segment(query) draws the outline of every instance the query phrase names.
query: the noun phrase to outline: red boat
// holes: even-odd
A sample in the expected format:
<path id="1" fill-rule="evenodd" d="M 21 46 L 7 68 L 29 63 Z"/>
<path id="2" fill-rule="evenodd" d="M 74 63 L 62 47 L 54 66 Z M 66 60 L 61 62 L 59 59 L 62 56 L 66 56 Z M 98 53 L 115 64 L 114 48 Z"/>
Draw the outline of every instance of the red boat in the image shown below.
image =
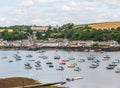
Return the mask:
<path id="1" fill-rule="evenodd" d="M 66 62 L 61 62 L 60 65 L 66 65 Z"/>

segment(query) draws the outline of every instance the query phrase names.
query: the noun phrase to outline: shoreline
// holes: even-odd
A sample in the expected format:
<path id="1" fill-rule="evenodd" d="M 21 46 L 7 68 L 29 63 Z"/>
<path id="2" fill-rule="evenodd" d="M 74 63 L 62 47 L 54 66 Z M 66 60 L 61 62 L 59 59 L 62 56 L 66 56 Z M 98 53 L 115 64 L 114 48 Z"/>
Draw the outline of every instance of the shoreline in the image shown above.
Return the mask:
<path id="1" fill-rule="evenodd" d="M 110 52 L 120 51 L 120 46 L 116 47 L 51 47 L 47 46 L 49 47 L 0 47 L 0 50 L 30 50 L 35 51 L 44 49 L 45 50 L 55 50 L 59 49 L 60 50 L 73 51 L 77 51 L 88 52 L 92 51 L 93 52 L 99 52 L 103 51 Z"/>

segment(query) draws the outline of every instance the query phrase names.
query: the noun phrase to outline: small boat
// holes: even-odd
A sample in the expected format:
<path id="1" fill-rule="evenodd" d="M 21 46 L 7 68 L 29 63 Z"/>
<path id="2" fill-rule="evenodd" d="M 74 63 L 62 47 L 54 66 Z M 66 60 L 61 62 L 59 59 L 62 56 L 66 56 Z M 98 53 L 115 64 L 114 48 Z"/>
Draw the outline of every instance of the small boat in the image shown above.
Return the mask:
<path id="1" fill-rule="evenodd" d="M 54 59 L 60 59 L 60 57 L 61 56 L 58 55 L 54 56 Z"/>
<path id="2" fill-rule="evenodd" d="M 68 59 L 70 60 L 74 60 L 76 59 L 72 57 L 70 58 Z"/>
<path id="3" fill-rule="evenodd" d="M 34 69 L 38 70 L 42 70 L 42 67 L 37 67 Z"/>
<path id="4" fill-rule="evenodd" d="M 107 61 L 111 58 L 109 57 L 111 56 L 108 55 L 104 56 L 102 60 L 105 61 Z"/>
<path id="5" fill-rule="evenodd" d="M 114 63 L 120 63 L 120 60 L 119 59 L 115 59 Z"/>
<path id="6" fill-rule="evenodd" d="M 47 51 L 44 50 L 39 50 L 38 53 L 43 53 Z"/>
<path id="7" fill-rule="evenodd" d="M 13 60 L 8 60 L 9 63 L 13 62 Z"/>
<path id="8" fill-rule="evenodd" d="M 29 54 L 25 57 L 34 57 L 30 54 Z"/>
<path id="9" fill-rule="evenodd" d="M 65 62 L 68 62 L 70 60 L 68 59 L 65 59 L 61 61 Z"/>
<path id="10" fill-rule="evenodd" d="M 66 62 L 61 62 L 60 65 L 66 65 Z"/>
<path id="11" fill-rule="evenodd" d="M 69 68 L 75 68 L 75 65 L 68 65 L 70 66 L 66 66 Z"/>
<path id="12" fill-rule="evenodd" d="M 120 68 L 117 68 L 115 71 L 115 73 L 120 73 Z"/>
<path id="13" fill-rule="evenodd" d="M 55 69 L 57 70 L 64 70 L 64 67 L 62 66 L 60 66 Z"/>
<path id="14" fill-rule="evenodd" d="M 80 67 L 77 67 L 73 70 L 76 71 L 81 71 Z"/>
<path id="15" fill-rule="evenodd" d="M 114 66 L 107 66 L 106 69 L 114 69 Z"/>
<path id="16" fill-rule="evenodd" d="M 86 58 L 89 60 L 94 60 L 95 58 L 95 56 L 93 55 L 91 55 Z"/>
<path id="17" fill-rule="evenodd" d="M 110 63 L 112 64 L 109 64 L 109 66 L 114 66 L 114 67 L 118 65 L 114 63 Z"/>
<path id="18" fill-rule="evenodd" d="M 25 63 L 25 65 L 24 63 L 25 69 L 32 69 L 31 65 L 29 63 Z"/>
<path id="19" fill-rule="evenodd" d="M 41 67 L 40 63 L 35 63 L 35 67 Z"/>
<path id="20" fill-rule="evenodd" d="M 46 64 L 52 64 L 52 62 L 46 62 Z"/>
<path id="21" fill-rule="evenodd" d="M 94 63 L 99 63 L 101 62 L 97 59 L 95 59 L 91 62 Z"/>
<path id="22" fill-rule="evenodd" d="M 91 68 L 96 68 L 99 67 L 95 64 L 92 64 L 88 67 Z"/>
<path id="23" fill-rule="evenodd" d="M 81 63 L 85 62 L 85 59 L 81 59 L 79 60 L 77 61 Z"/>
<path id="24" fill-rule="evenodd" d="M 21 59 L 21 56 L 20 56 L 16 54 L 14 57 L 16 59 Z"/>
<path id="25" fill-rule="evenodd" d="M 27 61 L 36 61 L 34 59 L 30 59 Z"/>
<path id="26" fill-rule="evenodd" d="M 51 64 L 50 63 L 49 67 L 52 68 L 55 66 Z"/>

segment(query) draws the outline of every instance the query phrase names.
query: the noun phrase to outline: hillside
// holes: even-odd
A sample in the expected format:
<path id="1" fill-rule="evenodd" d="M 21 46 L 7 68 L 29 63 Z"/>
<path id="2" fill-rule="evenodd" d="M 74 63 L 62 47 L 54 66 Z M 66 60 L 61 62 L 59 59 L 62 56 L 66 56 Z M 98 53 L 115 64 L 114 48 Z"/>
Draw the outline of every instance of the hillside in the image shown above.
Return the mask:
<path id="1" fill-rule="evenodd" d="M 120 27 L 120 22 L 106 22 L 102 23 L 98 23 L 90 24 L 87 26 L 97 29 L 108 29 Z"/>

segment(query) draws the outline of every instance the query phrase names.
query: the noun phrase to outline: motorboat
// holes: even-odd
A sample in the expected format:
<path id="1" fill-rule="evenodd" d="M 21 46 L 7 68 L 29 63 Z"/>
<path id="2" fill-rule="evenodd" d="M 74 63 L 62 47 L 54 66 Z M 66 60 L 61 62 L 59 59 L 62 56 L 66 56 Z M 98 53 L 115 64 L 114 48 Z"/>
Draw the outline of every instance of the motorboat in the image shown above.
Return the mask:
<path id="1" fill-rule="evenodd" d="M 60 59 L 60 56 L 59 55 L 55 55 L 54 58 L 55 59 Z"/>
<path id="2" fill-rule="evenodd" d="M 25 69 L 32 69 L 31 65 L 29 63 L 25 63 L 25 65 L 24 63 Z"/>
<path id="3" fill-rule="evenodd" d="M 71 68 L 75 68 L 75 65 L 69 65 L 66 67 Z"/>
<path id="4" fill-rule="evenodd" d="M 81 71 L 80 67 L 77 67 L 73 70 L 76 71 Z"/>
<path id="5" fill-rule="evenodd" d="M 107 66 L 106 69 L 114 69 L 115 66 Z"/>
<path id="6" fill-rule="evenodd" d="M 30 54 L 29 54 L 25 57 L 34 57 Z"/>
<path id="7" fill-rule="evenodd" d="M 110 56 L 109 55 L 105 55 L 102 60 L 104 61 L 108 61 L 110 58 Z"/>
<path id="8" fill-rule="evenodd" d="M 52 64 L 52 62 L 46 62 L 46 64 Z"/>
<path id="9" fill-rule="evenodd" d="M 9 63 L 13 62 L 13 60 L 8 60 Z"/>
<path id="10" fill-rule="evenodd" d="M 52 68 L 55 66 L 51 64 L 50 65 L 49 63 L 49 67 Z"/>
<path id="11" fill-rule="evenodd" d="M 66 62 L 60 62 L 60 65 L 66 65 Z"/>
<path id="12" fill-rule="evenodd" d="M 80 59 L 77 61 L 81 63 L 85 62 L 85 59 Z"/>
<path id="13" fill-rule="evenodd" d="M 89 60 L 94 60 L 95 58 L 95 56 L 93 55 L 91 55 L 86 58 Z"/>
<path id="14" fill-rule="evenodd" d="M 120 68 L 116 68 L 118 69 L 115 69 L 115 73 L 120 73 Z"/>
<path id="15" fill-rule="evenodd" d="M 88 67 L 91 68 L 97 68 L 99 66 L 95 64 L 92 64 Z"/>
<path id="16" fill-rule="evenodd" d="M 64 67 L 63 66 L 59 66 L 55 69 L 58 70 L 64 70 Z"/>
<path id="17" fill-rule="evenodd" d="M 75 58 L 71 57 L 70 56 L 69 60 L 75 60 Z"/>

